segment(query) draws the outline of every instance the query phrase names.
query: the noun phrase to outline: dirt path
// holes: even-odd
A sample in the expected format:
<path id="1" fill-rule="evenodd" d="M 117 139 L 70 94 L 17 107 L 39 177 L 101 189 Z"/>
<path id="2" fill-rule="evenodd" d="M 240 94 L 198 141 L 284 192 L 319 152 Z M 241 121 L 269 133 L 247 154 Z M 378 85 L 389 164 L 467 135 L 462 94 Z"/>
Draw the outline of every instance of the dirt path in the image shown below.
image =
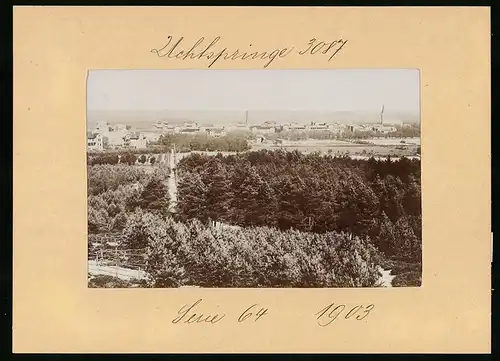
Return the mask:
<path id="1" fill-rule="evenodd" d="M 144 271 L 124 268 L 120 267 L 108 266 L 98 265 L 100 264 L 93 260 L 88 260 L 88 273 L 91 275 L 106 275 L 116 277 L 120 279 L 129 281 L 135 279 L 143 279 L 147 277 L 147 273 Z"/>
<path id="2" fill-rule="evenodd" d="M 170 172 L 168 180 L 168 189 L 170 201 L 169 209 L 171 212 L 175 212 L 176 207 L 177 203 L 177 184 L 175 172 L 175 154 L 172 149 L 169 159 L 170 159 L 169 165 L 170 169 Z"/>
<path id="3" fill-rule="evenodd" d="M 384 269 L 380 267 L 379 270 L 381 274 L 382 274 L 380 279 L 379 280 L 381 287 L 393 287 L 392 284 L 392 280 L 396 277 L 393 275 L 391 275 L 391 271 L 393 270 L 384 270 Z"/>

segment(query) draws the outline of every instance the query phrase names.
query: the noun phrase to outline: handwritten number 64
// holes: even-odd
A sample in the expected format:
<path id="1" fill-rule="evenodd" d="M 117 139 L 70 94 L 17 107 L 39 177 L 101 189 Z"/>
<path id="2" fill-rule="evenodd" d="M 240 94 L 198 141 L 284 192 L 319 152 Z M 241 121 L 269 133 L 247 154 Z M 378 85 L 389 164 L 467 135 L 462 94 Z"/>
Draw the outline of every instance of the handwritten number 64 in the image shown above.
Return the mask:
<path id="1" fill-rule="evenodd" d="M 258 304 L 254 304 L 246 309 L 238 318 L 238 322 L 242 322 L 253 316 L 255 317 L 254 321 L 255 323 L 258 319 L 267 314 L 268 309 L 266 308 L 260 308 L 260 310 L 256 313 L 250 312 L 250 310 L 254 309 L 254 307 L 258 306 Z"/>

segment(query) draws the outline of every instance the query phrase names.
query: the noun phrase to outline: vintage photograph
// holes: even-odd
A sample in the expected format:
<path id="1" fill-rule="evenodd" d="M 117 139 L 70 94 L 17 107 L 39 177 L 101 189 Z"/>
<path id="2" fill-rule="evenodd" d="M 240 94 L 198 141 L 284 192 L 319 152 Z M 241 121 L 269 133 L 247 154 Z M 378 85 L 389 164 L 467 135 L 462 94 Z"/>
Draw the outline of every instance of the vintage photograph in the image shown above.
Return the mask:
<path id="1" fill-rule="evenodd" d="M 420 110 L 420 75 L 417 69 L 265 70 L 90 70 L 87 77 L 88 287 L 95 288 L 323 288 L 420 287 L 422 273 L 422 252 Z"/>

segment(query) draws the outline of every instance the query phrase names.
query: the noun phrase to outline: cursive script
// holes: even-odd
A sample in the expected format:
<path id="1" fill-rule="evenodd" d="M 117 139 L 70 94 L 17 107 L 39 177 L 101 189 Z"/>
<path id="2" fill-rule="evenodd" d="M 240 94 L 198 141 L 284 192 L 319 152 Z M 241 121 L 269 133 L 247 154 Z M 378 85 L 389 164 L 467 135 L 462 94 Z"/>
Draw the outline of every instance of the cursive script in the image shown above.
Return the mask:
<path id="1" fill-rule="evenodd" d="M 171 321 L 175 324 L 181 322 L 186 323 L 209 323 L 214 324 L 222 320 L 225 316 L 225 314 L 220 314 L 216 313 L 210 314 L 205 314 L 197 311 L 197 306 L 199 306 L 203 299 L 198 299 L 195 303 L 188 305 L 184 305 L 178 312 L 178 316 Z"/>
<path id="2" fill-rule="evenodd" d="M 215 324 L 221 321 L 226 315 L 225 313 L 217 312 L 206 312 L 206 308 L 202 304 L 203 299 L 198 299 L 197 301 L 191 304 L 187 304 L 183 306 L 178 310 L 177 315 L 171 322 L 175 324 L 183 323 L 188 324 L 195 324 L 204 323 Z M 258 322 L 263 316 L 269 315 L 268 309 L 257 304 L 253 304 L 242 311 L 236 319 L 236 315 L 234 318 L 238 323 Z M 202 312 L 201 310 L 205 308 Z"/>
<path id="3" fill-rule="evenodd" d="M 324 41 L 313 38 L 304 44 L 298 47 L 277 47 L 265 50 L 254 50 L 253 44 L 249 44 L 246 49 L 237 48 L 235 49 L 229 49 L 220 44 L 222 38 L 218 35 L 212 39 L 206 40 L 205 37 L 201 37 L 191 44 L 187 44 L 185 40 L 182 36 L 175 40 L 172 36 L 168 36 L 165 43 L 159 48 L 154 48 L 149 51 L 161 58 L 184 60 L 204 60 L 208 61 L 207 65 L 209 69 L 220 60 L 262 60 L 265 69 L 277 59 L 286 57 L 292 54 L 300 56 L 311 56 L 320 55 L 327 56 L 329 61 L 337 55 L 348 41 L 341 39 Z"/>
<path id="4" fill-rule="evenodd" d="M 363 304 L 353 305 L 339 304 L 331 303 L 316 313 L 318 325 L 322 327 L 326 327 L 340 317 L 346 320 L 351 319 L 358 321 L 361 321 L 367 318 L 371 313 L 375 307 L 375 304 L 361 305 Z"/>

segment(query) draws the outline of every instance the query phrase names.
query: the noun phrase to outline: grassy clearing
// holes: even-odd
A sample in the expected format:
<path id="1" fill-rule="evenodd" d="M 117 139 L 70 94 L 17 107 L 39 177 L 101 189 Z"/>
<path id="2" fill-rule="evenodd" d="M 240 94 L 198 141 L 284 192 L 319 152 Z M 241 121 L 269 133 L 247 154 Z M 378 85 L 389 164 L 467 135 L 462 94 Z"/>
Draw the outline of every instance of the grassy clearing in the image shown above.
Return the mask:
<path id="1" fill-rule="evenodd" d="M 376 140 L 362 140 L 368 144 L 360 144 L 353 142 L 334 140 L 313 140 L 291 141 L 285 141 L 280 146 L 271 142 L 259 143 L 252 144 L 252 151 L 256 151 L 264 149 L 272 150 L 283 149 L 289 151 L 297 150 L 304 153 L 310 153 L 317 152 L 334 154 L 342 154 L 347 153 L 355 155 L 370 154 L 377 156 L 410 156 L 415 154 L 417 149 L 417 144 L 401 144 L 399 140 L 397 142 L 384 139 Z"/>

